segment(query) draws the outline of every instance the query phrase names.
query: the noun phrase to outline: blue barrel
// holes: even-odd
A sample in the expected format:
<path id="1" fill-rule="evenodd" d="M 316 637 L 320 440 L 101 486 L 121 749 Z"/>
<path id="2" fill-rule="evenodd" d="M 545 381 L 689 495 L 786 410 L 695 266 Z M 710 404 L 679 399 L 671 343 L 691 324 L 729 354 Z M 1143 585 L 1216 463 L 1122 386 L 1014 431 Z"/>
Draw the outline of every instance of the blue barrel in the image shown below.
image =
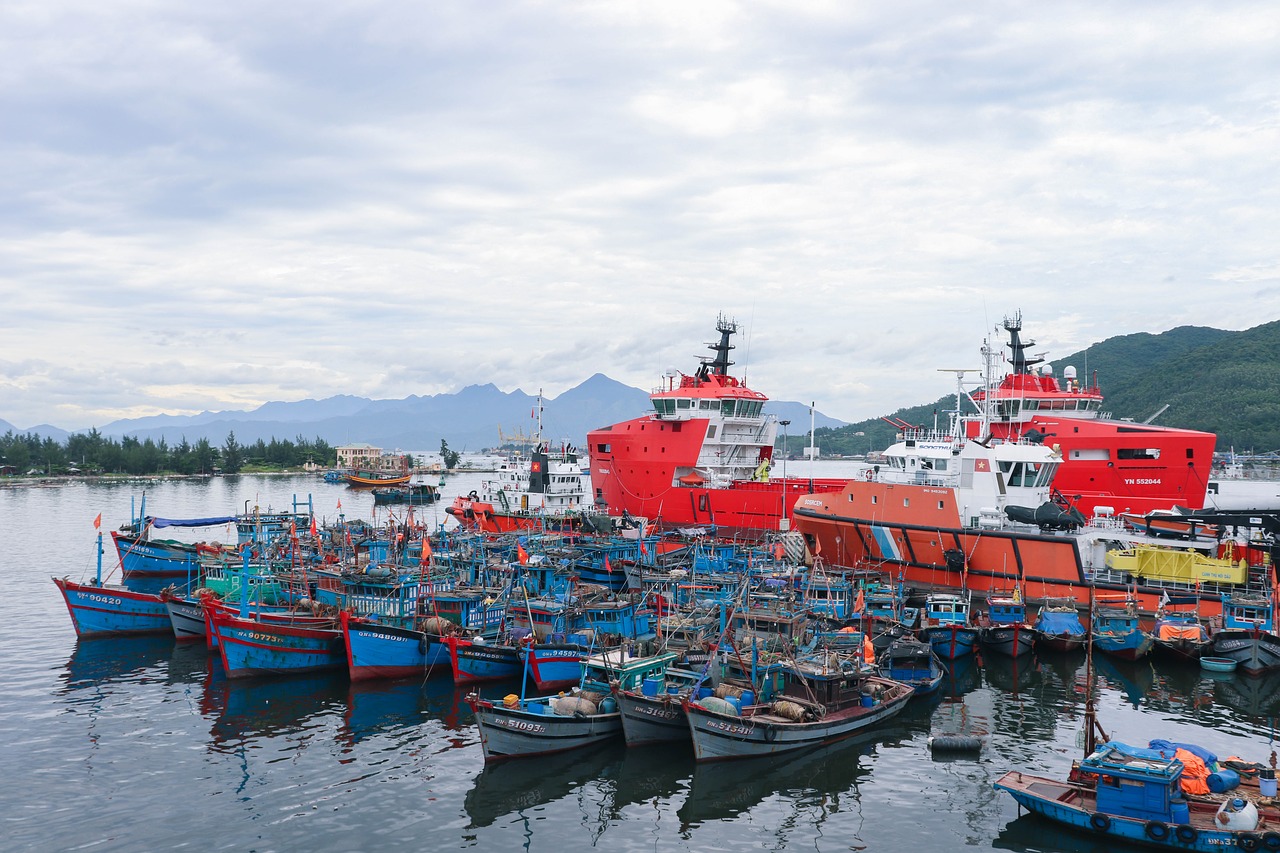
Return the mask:
<path id="1" fill-rule="evenodd" d="M 755 704 L 755 695 L 753 691 L 748 690 L 744 690 L 740 697 L 740 707 L 746 707 Z"/>
<path id="2" fill-rule="evenodd" d="M 741 703 L 739 697 L 727 696 L 723 699 L 733 708 L 735 713 L 740 713 L 741 707 Z"/>
<path id="3" fill-rule="evenodd" d="M 641 691 L 644 696 L 654 697 L 659 694 L 662 683 L 661 679 L 649 677 L 644 679 L 641 686 Z"/>
<path id="4" fill-rule="evenodd" d="M 611 714 L 617 712 L 618 709 L 616 700 L 611 696 L 607 696 L 601 700 L 599 707 L 599 713 L 604 714 Z"/>
<path id="5" fill-rule="evenodd" d="M 874 706 L 875 702 L 874 696 L 868 692 L 861 695 L 861 703 L 863 707 L 870 707 Z"/>
<path id="6" fill-rule="evenodd" d="M 697 699 L 703 699 L 712 696 L 714 691 L 708 687 L 700 687 L 697 692 Z"/>
<path id="7" fill-rule="evenodd" d="M 527 712 L 535 714 L 544 714 L 549 709 L 544 703 L 538 702 L 528 703 L 525 709 Z"/>
<path id="8" fill-rule="evenodd" d="M 1239 784 L 1239 775 L 1236 771 L 1229 769 L 1222 769 L 1209 775 L 1207 779 L 1207 783 L 1211 792 L 1217 793 L 1221 793 L 1235 789 Z"/>

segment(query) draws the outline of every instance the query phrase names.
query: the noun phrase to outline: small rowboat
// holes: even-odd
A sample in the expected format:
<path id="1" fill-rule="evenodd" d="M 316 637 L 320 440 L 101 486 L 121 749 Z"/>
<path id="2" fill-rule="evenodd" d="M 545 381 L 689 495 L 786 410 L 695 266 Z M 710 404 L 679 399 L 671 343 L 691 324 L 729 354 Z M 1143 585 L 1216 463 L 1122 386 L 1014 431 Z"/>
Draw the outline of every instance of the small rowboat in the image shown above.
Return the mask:
<path id="1" fill-rule="evenodd" d="M 1232 672 L 1236 669 L 1237 661 L 1228 658 L 1214 657 L 1200 657 L 1200 664 L 1202 669 L 1215 672 Z"/>

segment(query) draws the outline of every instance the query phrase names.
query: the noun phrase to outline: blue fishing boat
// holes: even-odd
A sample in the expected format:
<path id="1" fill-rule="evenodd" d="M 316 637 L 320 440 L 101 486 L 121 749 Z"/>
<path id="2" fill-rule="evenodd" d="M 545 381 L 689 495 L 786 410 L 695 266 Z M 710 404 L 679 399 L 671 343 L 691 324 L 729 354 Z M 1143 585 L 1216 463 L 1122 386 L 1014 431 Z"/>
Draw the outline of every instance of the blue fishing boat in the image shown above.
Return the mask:
<path id="1" fill-rule="evenodd" d="M 1166 595 L 1159 605 L 1151 632 L 1154 640 L 1154 652 L 1176 659 L 1194 662 L 1200 659 L 1212 646 L 1209 629 L 1199 615 L 1199 596 L 1176 596 L 1170 597 Z"/>
<path id="2" fill-rule="evenodd" d="M 1154 637 L 1140 628 L 1137 604 L 1132 598 L 1121 596 L 1124 603 L 1120 606 L 1104 606 L 1095 610 L 1091 618 L 1091 640 L 1094 647 L 1105 654 L 1124 660 L 1137 660 L 1147 655 L 1154 645 Z"/>
<path id="3" fill-rule="evenodd" d="M 102 582 L 103 537 L 100 531 L 97 536 L 97 558 L 95 578 L 92 583 L 78 583 L 66 578 L 52 578 L 63 596 L 78 637 L 98 637 L 172 632 L 165 604 L 158 594 L 139 592 L 122 586 L 108 585 Z"/>
<path id="4" fill-rule="evenodd" d="M 1269 598 L 1250 596 L 1224 596 L 1222 600 L 1222 627 L 1214 634 L 1212 642 L 1212 656 L 1236 661 L 1240 670 L 1249 675 L 1260 675 L 1280 668 L 1280 638 L 1275 631 L 1273 602 Z"/>
<path id="5" fill-rule="evenodd" d="M 988 610 L 981 619 L 979 641 L 983 649 L 1013 657 L 1031 653 L 1034 648 L 1036 633 L 1034 626 L 1027 622 L 1025 605 L 1019 590 L 1015 589 L 1012 594 L 992 594 L 987 599 Z"/>
<path id="6" fill-rule="evenodd" d="M 287 675 L 342 668 L 347 664 L 342 633 L 336 620 L 326 620 L 317 625 L 313 618 L 289 622 L 282 619 L 258 619 L 237 615 L 228 610 L 214 609 L 211 617 L 218 639 L 218 650 L 228 677 L 235 678 L 262 675 Z"/>
<path id="7" fill-rule="evenodd" d="M 135 592 L 121 586 L 77 583 L 66 578 L 52 578 L 63 595 L 77 636 L 83 638 L 173 632 L 164 602 L 158 594 Z"/>
<path id="8" fill-rule="evenodd" d="M 946 673 L 942 663 L 929 644 L 915 638 L 905 637 L 893 641 L 877 660 L 877 668 L 880 675 L 888 679 L 910 685 L 918 696 L 929 695 L 938 690 Z"/>
<path id="9" fill-rule="evenodd" d="M 1280 825 L 1280 812 L 1272 805 L 1260 809 L 1254 799 L 1228 794 L 1217 799 L 1184 797 L 1180 782 L 1184 768 L 1180 760 L 1166 757 L 1159 751 L 1108 740 L 1074 766 L 1067 780 L 1062 781 L 1010 770 L 993 785 L 996 790 L 1008 792 L 1021 806 L 1040 816 L 1083 831 L 1104 843 L 1136 843 L 1161 849 L 1199 851 L 1280 849 L 1280 832 L 1270 828 Z"/>
<path id="10" fill-rule="evenodd" d="M 1056 652 L 1072 652 L 1082 650 L 1088 641 L 1088 633 L 1080 621 L 1077 602 L 1074 598 L 1057 597 L 1044 599 L 1039 609 L 1034 627 L 1036 634 L 1035 644 L 1038 649 Z"/>
<path id="11" fill-rule="evenodd" d="M 941 659 L 950 660 L 972 653 L 979 637 L 979 629 L 971 624 L 971 597 L 967 592 L 963 594 L 936 593 L 926 596 L 924 609 L 921 615 L 921 634 Z"/>
<path id="12" fill-rule="evenodd" d="M 449 654 L 440 632 L 454 633 L 458 627 L 438 617 L 430 617 L 420 621 L 421 628 L 411 628 L 382 622 L 343 611 L 340 615 L 340 625 L 346 652 L 348 673 L 353 682 L 373 679 L 418 678 L 450 672 Z"/>

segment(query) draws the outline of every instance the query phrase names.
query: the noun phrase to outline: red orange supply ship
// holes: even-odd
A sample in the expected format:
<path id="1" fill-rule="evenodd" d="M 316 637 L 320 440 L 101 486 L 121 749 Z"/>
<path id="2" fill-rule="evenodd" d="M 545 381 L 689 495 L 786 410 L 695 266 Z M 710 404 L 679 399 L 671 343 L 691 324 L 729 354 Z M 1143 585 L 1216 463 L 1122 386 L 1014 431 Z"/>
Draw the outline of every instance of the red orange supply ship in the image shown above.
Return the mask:
<path id="1" fill-rule="evenodd" d="M 716 535 L 757 537 L 787 527 L 784 523 L 798 494 L 835 491 L 843 487 L 844 479 L 775 478 L 771 472 L 778 420 L 762 411 L 768 398 L 729 374 L 732 335 L 738 331 L 735 322 L 718 319 L 719 342 L 708 346 L 715 353 L 694 373 L 668 377 L 666 384 L 651 394 L 653 413 L 592 431 L 587 436 L 595 503 L 613 516 L 628 512 L 664 527 L 713 527 Z"/>
<path id="2" fill-rule="evenodd" d="M 1073 366 L 1066 366 L 1062 383 L 1046 368 L 1034 370 L 1044 359 L 1026 354 L 1036 342 L 1020 338 L 1022 325 L 1020 312 L 1002 322 L 1009 339 L 1011 369 L 994 388 L 979 390 L 972 397 L 980 408 L 990 402 L 990 417 L 985 425 L 976 418 L 967 422 L 968 438 L 981 439 L 977 431 L 985 428 L 996 440 L 1027 438 L 1060 448 L 1062 460 L 1052 486 L 1086 516 L 1092 516 L 1096 507 L 1109 507 L 1117 513 L 1130 512 L 1145 515 L 1153 510 L 1168 510 L 1177 505 L 1194 509 L 1203 508 L 1212 466 L 1216 436 L 1212 433 L 1113 419 L 1102 411 L 1103 397 L 1096 380 L 1082 385 Z M 990 375 L 995 352 L 985 344 L 981 349 Z"/>

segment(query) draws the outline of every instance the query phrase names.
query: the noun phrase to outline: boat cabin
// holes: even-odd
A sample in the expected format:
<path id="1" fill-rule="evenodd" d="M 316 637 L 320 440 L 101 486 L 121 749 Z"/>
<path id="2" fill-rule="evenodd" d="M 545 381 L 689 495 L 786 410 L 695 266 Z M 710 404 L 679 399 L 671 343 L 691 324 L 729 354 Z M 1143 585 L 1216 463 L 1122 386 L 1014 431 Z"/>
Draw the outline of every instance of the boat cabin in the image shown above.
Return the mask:
<path id="1" fill-rule="evenodd" d="M 971 601 L 969 596 L 945 593 L 927 595 L 924 612 L 921 619 L 923 627 L 932 627 L 948 625 L 967 625 L 969 620 Z"/>
<path id="2" fill-rule="evenodd" d="M 1236 597 L 1223 595 L 1222 600 L 1222 630 L 1234 629 L 1239 630 L 1258 630 L 1269 631 L 1273 629 L 1272 617 L 1273 611 L 1272 603 L 1269 599 L 1256 597 Z"/>
<path id="3" fill-rule="evenodd" d="M 1189 822 L 1189 807 L 1182 793 L 1180 783 L 1184 764 L 1175 758 L 1165 758 L 1156 750 L 1134 747 L 1112 741 L 1102 745 L 1078 765 L 1078 773 L 1097 776 L 1097 813 L 1182 825 Z"/>

